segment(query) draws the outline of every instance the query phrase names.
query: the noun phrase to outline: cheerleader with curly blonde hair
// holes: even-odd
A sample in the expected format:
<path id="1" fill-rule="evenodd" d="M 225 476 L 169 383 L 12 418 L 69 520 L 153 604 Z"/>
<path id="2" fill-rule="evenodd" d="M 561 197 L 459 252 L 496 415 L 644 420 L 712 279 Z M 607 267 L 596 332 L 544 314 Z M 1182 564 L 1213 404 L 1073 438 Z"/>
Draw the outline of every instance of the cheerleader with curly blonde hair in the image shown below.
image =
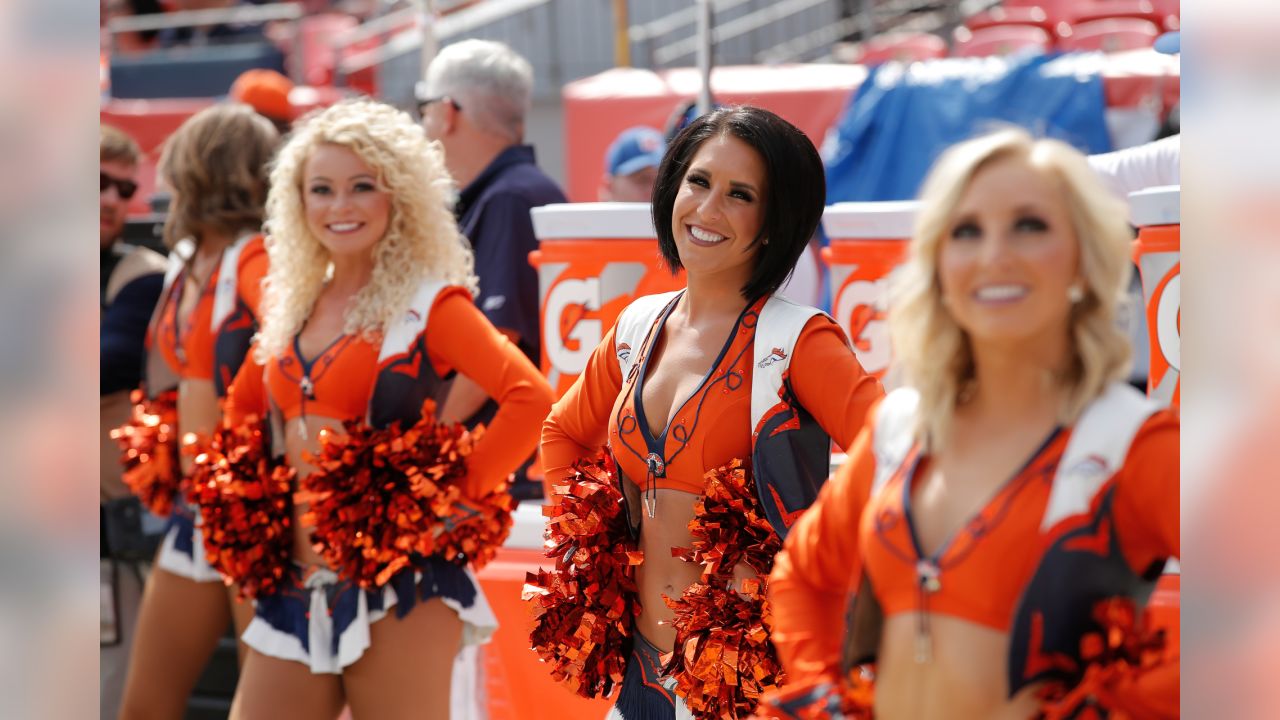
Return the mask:
<path id="1" fill-rule="evenodd" d="M 1162 408 L 1123 382 L 1131 349 L 1116 320 L 1128 281 L 1130 234 L 1123 205 L 1111 197 L 1081 154 L 1063 143 L 1008 129 L 955 145 L 940 157 L 925 182 L 908 259 L 896 278 L 888 312 L 900 388 L 886 396 L 841 468 L 787 539 L 770 578 L 778 649 L 794 682 L 844 678 L 864 662 L 874 664 L 876 718 L 992 718 L 1067 717 L 1091 702 L 1133 718 L 1177 716 L 1177 654 L 1143 649 L 1141 659 L 1118 655 L 1140 647 L 1134 625 L 1167 559 L 1179 555 L 1179 422 L 1176 411 Z"/>
<path id="2" fill-rule="evenodd" d="M 442 400 L 455 370 L 477 382 L 502 408 L 467 458 L 463 495 L 478 498 L 495 490 L 532 450 L 552 397 L 548 384 L 523 355 L 473 305 L 473 257 L 449 210 L 451 184 L 439 149 L 407 115 L 374 100 L 345 101 L 301 121 L 272 167 L 267 223 L 271 268 L 265 283 L 264 316 L 253 365 L 246 364 L 233 386 L 229 416 L 234 424 L 255 415 L 270 418 L 270 445 L 302 479 L 321 470 L 310 462 L 321 449 L 321 430 L 342 431 L 344 422 L 359 420 L 374 428 L 406 428 L 423 419 L 423 400 Z M 497 624 L 470 569 L 436 555 L 420 557 L 379 587 L 360 587 L 327 563 L 302 516 L 306 503 L 293 508 L 293 563 L 279 588 L 256 597 L 256 616 L 242 639 L 251 647 L 234 702 L 232 717 L 336 717 L 346 702 L 357 717 L 443 718 L 477 700 L 464 671 L 474 655 L 466 649 L 486 640 Z"/>

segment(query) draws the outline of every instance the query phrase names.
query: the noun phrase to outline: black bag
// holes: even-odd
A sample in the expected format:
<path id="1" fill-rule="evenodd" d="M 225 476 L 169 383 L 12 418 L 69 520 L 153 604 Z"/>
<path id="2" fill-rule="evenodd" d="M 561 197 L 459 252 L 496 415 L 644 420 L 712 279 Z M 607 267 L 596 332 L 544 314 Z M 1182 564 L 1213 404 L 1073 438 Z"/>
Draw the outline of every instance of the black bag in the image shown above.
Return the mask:
<path id="1" fill-rule="evenodd" d="M 164 522 L 147 512 L 137 498 L 132 496 L 101 502 L 101 557 L 127 562 L 148 562 L 153 560 L 164 536 Z"/>

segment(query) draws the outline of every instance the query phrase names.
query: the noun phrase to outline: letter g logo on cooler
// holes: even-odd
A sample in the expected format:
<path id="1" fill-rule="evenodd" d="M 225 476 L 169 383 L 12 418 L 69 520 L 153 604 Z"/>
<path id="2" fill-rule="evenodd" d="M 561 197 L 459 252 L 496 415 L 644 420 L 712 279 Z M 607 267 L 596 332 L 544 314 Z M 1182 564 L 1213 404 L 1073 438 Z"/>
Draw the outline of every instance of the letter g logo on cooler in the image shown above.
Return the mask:
<path id="1" fill-rule="evenodd" d="M 1155 334 L 1160 352 L 1171 369 L 1180 373 L 1180 267 L 1176 265 L 1172 272 L 1156 290 Z"/>
<path id="2" fill-rule="evenodd" d="M 859 362 L 868 373 L 879 374 L 887 369 L 891 358 L 889 336 L 885 313 L 887 303 L 888 277 L 874 280 L 852 280 L 842 287 L 836 303 L 836 319 L 848 332 Z"/>
<path id="3" fill-rule="evenodd" d="M 582 317 L 583 311 L 595 312 L 600 310 L 600 299 L 599 278 L 571 278 L 560 281 L 551 289 L 547 297 L 543 322 L 543 335 L 547 356 L 552 368 L 564 374 L 573 375 L 581 374 L 585 368 L 589 356 L 602 339 L 602 322 L 598 319 Z M 568 323 L 564 322 L 566 314 L 576 310 L 577 320 L 570 318 Z"/>

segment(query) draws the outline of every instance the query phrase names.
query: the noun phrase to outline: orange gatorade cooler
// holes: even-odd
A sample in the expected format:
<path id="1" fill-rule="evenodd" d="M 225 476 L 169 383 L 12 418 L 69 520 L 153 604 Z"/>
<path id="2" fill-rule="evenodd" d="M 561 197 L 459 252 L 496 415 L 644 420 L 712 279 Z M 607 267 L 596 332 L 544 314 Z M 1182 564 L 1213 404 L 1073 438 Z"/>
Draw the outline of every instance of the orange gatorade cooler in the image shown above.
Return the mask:
<path id="1" fill-rule="evenodd" d="M 543 532 L 547 521 L 538 502 L 521 502 L 513 513 L 513 525 L 510 535 L 493 560 L 477 573 L 477 578 L 500 626 L 489 643 L 480 646 L 482 677 L 477 693 L 483 696 L 487 720 L 599 720 L 607 714 L 612 704 L 610 700 L 582 698 L 553 679 L 548 668 L 530 647 L 530 634 L 534 620 L 529 603 L 521 599 L 527 574 L 552 564 L 543 551 Z"/>
<path id="2" fill-rule="evenodd" d="M 1148 392 L 1151 397 L 1176 406 L 1180 404 L 1180 185 L 1149 188 L 1129 195 L 1131 221 L 1139 227 L 1138 237 L 1134 244 L 1135 260 L 1139 268 L 1146 311 L 1150 349 L 1150 365 L 1148 377 Z"/>
<path id="3" fill-rule="evenodd" d="M 866 371 L 879 378 L 883 377 L 891 358 L 887 321 L 888 275 L 904 259 L 919 203 L 908 201 L 838 203 L 825 209 L 823 226 L 831 245 L 822 250 L 822 258 L 830 268 L 833 315 L 847 332 L 860 362 Z"/>
<path id="4" fill-rule="evenodd" d="M 530 253 L 529 262 L 538 270 L 541 302 L 542 368 L 559 398 L 585 369 L 587 359 L 611 327 L 622 309 L 638 296 L 675 290 L 684 286 L 683 273 L 673 276 L 661 261 L 648 203 L 578 203 L 548 205 L 531 210 L 535 234 L 540 242 L 540 249 Z"/>

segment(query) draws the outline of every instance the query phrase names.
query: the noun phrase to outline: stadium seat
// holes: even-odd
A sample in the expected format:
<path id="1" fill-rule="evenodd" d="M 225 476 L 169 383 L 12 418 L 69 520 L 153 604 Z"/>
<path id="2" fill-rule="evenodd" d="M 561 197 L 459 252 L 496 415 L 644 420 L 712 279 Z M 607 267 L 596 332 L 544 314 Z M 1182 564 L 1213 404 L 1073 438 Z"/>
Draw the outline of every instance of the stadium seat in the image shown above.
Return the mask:
<path id="1" fill-rule="evenodd" d="M 1047 20 L 1055 25 L 1060 22 L 1071 20 L 1073 6 L 1078 5 L 1080 0 L 1005 0 L 1001 6 L 1007 11 L 1018 10 L 1035 7 L 1039 8 L 1045 13 Z"/>
<path id="2" fill-rule="evenodd" d="M 1092 0 L 1075 3 L 1068 21 L 1073 25 L 1109 18 L 1131 18 L 1149 21 L 1161 29 L 1176 29 L 1176 19 L 1174 28 L 1168 28 L 1166 24 L 1166 15 L 1154 7 L 1150 0 Z"/>
<path id="3" fill-rule="evenodd" d="M 1179 29 L 1180 21 L 1180 0 L 1150 0 L 1155 11 L 1163 17 L 1164 21 L 1163 25 L 1166 30 L 1175 30 Z"/>
<path id="4" fill-rule="evenodd" d="M 1059 47 L 1065 51 L 1102 51 L 1107 53 L 1149 48 L 1162 31 L 1155 24 L 1147 20 L 1132 18 L 1107 18 L 1084 22 L 1071 26 L 1069 35 L 1059 39 Z"/>
<path id="5" fill-rule="evenodd" d="M 1039 27 L 1052 35 L 1056 33 L 1057 20 L 1049 17 L 1041 6 L 1009 7 L 998 6 L 989 10 L 978 13 L 966 19 L 964 23 L 965 27 L 972 31 L 984 28 L 1005 25 L 1031 25 Z"/>
<path id="6" fill-rule="evenodd" d="M 853 61 L 859 64 L 874 65 L 890 61 L 911 62 L 947 57 L 947 46 L 946 41 L 936 35 L 925 33 L 889 33 L 874 37 L 862 46 L 859 53 Z"/>
<path id="7" fill-rule="evenodd" d="M 1048 32 L 1038 27 L 1026 25 L 1000 25 L 972 31 L 964 27 L 957 28 L 952 54 L 957 57 L 978 57 L 1006 55 L 1031 50 L 1047 51 L 1052 45 L 1052 39 Z"/>

